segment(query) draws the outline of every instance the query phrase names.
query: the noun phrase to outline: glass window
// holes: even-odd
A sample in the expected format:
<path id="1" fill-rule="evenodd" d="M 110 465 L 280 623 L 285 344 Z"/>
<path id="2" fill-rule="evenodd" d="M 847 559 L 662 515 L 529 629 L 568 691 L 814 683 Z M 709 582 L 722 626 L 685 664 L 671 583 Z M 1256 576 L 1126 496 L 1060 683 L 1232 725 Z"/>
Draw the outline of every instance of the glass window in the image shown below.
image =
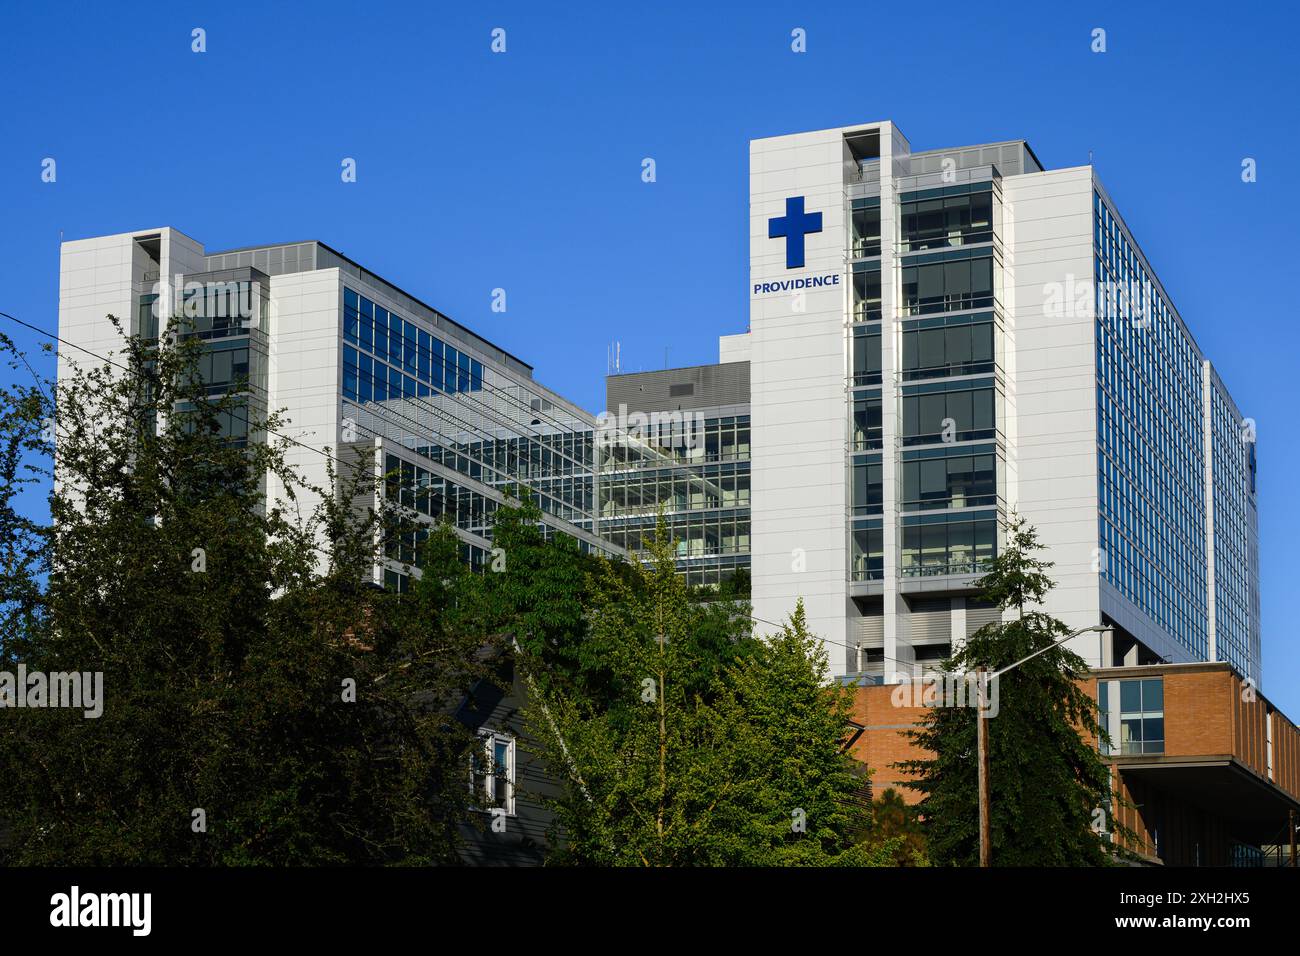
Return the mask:
<path id="1" fill-rule="evenodd" d="M 394 365 L 401 366 L 403 361 L 403 352 L 404 324 L 402 320 L 394 314 L 390 313 L 388 329 L 388 359 Z"/>
<path id="2" fill-rule="evenodd" d="M 1153 754 L 1164 753 L 1163 678 L 1120 680 L 1120 730 L 1119 751 L 1123 754 Z"/>
<path id="3" fill-rule="evenodd" d="M 1144 711 L 1154 711 L 1163 712 L 1163 678 L 1158 678 L 1142 680 L 1142 703 Z"/>
<path id="4" fill-rule="evenodd" d="M 988 256 L 971 259 L 964 253 L 949 253 L 938 262 L 924 262 L 906 266 L 902 270 L 903 302 L 905 314 L 933 314 L 953 310 L 987 307 L 993 304 L 993 269 L 992 258 Z"/>
<path id="5" fill-rule="evenodd" d="M 456 370 L 459 358 L 459 352 L 449 345 L 445 346 L 443 367 L 445 386 L 445 390 L 454 393 L 457 389 L 457 377 Z"/>
<path id="6" fill-rule="evenodd" d="M 937 328 L 905 329 L 902 334 L 902 366 L 905 380 L 985 373 L 993 371 L 993 330 L 992 321 L 973 324 L 963 324 Z"/>
<path id="7" fill-rule="evenodd" d="M 879 329 L 874 327 L 864 333 L 854 336 L 854 372 L 853 385 L 877 385 L 881 383 L 882 366 L 881 333 Z"/>
<path id="8" fill-rule="evenodd" d="M 881 249 L 881 220 L 878 199 L 875 204 L 859 206 L 860 201 L 855 201 L 852 213 L 853 241 L 853 256 L 857 258 L 879 256 Z"/>
<path id="9" fill-rule="evenodd" d="M 852 540 L 853 546 L 851 574 L 853 580 L 880 580 L 883 576 L 883 531 L 879 528 L 856 528 L 853 532 Z"/>
<path id="10" fill-rule="evenodd" d="M 374 330 L 374 341 L 373 350 L 375 355 L 386 359 L 388 354 L 388 326 L 387 311 L 375 305 Z"/>
<path id="11" fill-rule="evenodd" d="M 373 359 L 369 356 L 362 354 L 359 359 L 358 401 L 365 402 L 373 400 Z"/>
<path id="12" fill-rule="evenodd" d="M 992 323 L 971 326 L 971 361 L 978 363 L 991 363 L 993 359 L 993 327 Z"/>
<path id="13" fill-rule="evenodd" d="M 941 329 L 926 329 L 919 332 L 919 367 L 928 369 L 946 365 L 945 356 L 945 331 Z"/>
<path id="14" fill-rule="evenodd" d="M 904 396 L 902 401 L 903 419 L 902 435 L 904 445 L 926 444 L 942 441 L 966 441 L 991 438 L 995 432 L 993 387 L 975 388 L 955 388 L 950 391 L 934 391 Z M 946 431 L 944 422 L 951 422 Z"/>
<path id="15" fill-rule="evenodd" d="M 408 374 L 416 374 L 418 367 L 418 341 L 417 328 L 410 322 L 404 323 L 403 334 L 403 365 Z"/>
<path id="16" fill-rule="evenodd" d="M 345 397 L 352 400 L 357 400 L 359 387 L 358 380 L 359 365 L 357 352 L 349 347 L 345 347 L 344 352 L 343 392 Z"/>
<path id="17" fill-rule="evenodd" d="M 355 343 L 358 341 L 359 327 L 359 318 L 357 294 L 351 290 L 345 288 L 344 299 L 344 320 L 343 327 L 345 340 Z"/>
<path id="18" fill-rule="evenodd" d="M 438 338 L 431 338 L 430 351 L 430 382 L 433 388 L 440 391 L 444 390 L 444 345 Z"/>
<path id="19" fill-rule="evenodd" d="M 457 360 L 457 391 L 468 391 L 470 379 L 470 357 L 464 353 L 459 353 Z"/>
<path id="20" fill-rule="evenodd" d="M 882 448 L 882 404 L 879 394 L 858 396 L 854 398 L 852 439 L 854 448 L 858 450 Z M 745 453 L 748 454 L 748 428 L 745 428 Z"/>
<path id="21" fill-rule="evenodd" d="M 972 192 L 965 185 L 943 189 L 959 189 L 965 192 L 939 197 L 905 199 L 900 204 L 900 226 L 903 251 L 947 248 L 992 240 L 992 192 L 988 187 Z"/>
<path id="22" fill-rule="evenodd" d="M 418 334 L 417 349 L 417 374 L 422 382 L 428 382 L 430 378 L 430 346 L 431 336 L 421 329 Z"/>
<path id="23" fill-rule="evenodd" d="M 359 342 L 363 347 L 373 350 L 374 336 L 373 303 L 361 296 L 359 311 Z"/>
<path id="24" fill-rule="evenodd" d="M 853 489 L 852 508 L 855 515 L 881 514 L 883 509 L 883 482 L 882 465 L 878 462 L 868 462 L 860 461 L 853 464 Z"/>
<path id="25" fill-rule="evenodd" d="M 972 358 L 971 340 L 972 334 L 972 326 L 959 326 L 945 329 L 945 364 L 959 368 L 963 368 L 971 362 Z"/>
<path id="26" fill-rule="evenodd" d="M 882 316 L 881 274 L 878 268 L 873 270 L 855 272 L 853 276 L 854 296 L 854 321 L 880 321 Z"/>
<path id="27" fill-rule="evenodd" d="M 513 815 L 515 811 L 516 748 L 514 736 L 504 733 L 485 731 L 482 735 L 482 749 L 473 755 L 471 770 L 471 787 L 476 796 L 480 810 L 501 810 L 507 815 Z"/>
<path id="28" fill-rule="evenodd" d="M 901 569 L 904 576 L 981 573 L 994 555 L 994 543 L 996 532 L 996 519 L 992 517 L 949 521 L 945 523 L 906 524 L 903 529 L 903 546 L 901 554 Z"/>

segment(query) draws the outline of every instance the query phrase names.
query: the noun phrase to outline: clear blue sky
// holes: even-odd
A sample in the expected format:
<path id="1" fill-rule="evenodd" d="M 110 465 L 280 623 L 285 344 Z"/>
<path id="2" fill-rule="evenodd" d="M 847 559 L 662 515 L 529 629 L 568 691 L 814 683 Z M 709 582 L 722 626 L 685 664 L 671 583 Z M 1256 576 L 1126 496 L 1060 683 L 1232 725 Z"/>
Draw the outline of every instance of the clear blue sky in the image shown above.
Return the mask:
<path id="1" fill-rule="evenodd" d="M 51 330 L 57 326 L 58 240 L 172 224 L 213 249 L 318 237 L 534 364 L 540 380 L 596 412 L 602 408 L 606 345 L 617 338 L 628 369 L 681 365 L 716 361 L 716 335 L 745 330 L 747 318 L 747 141 L 754 137 L 892 118 L 918 149 L 1024 137 L 1048 167 L 1084 164 L 1089 155 L 1201 345 L 1259 430 L 1265 692 L 1300 720 L 1300 655 L 1293 622 L 1300 603 L 1286 540 L 1300 540 L 1299 512 L 1284 476 L 1300 469 L 1292 425 L 1298 403 L 1294 296 L 1285 292 L 1298 203 L 1295 48 L 1300 16 L 1263 5 L 1179 4 L 1177 17 L 1129 3 L 877 4 L 483 4 L 315 2 L 292 12 L 275 4 L 7 4 L 0 23 L 0 216 L 0 308 Z M 358 183 L 340 183 L 341 158 L 357 159 Z M 490 53 L 490 30 L 507 30 L 507 54 Z M 1258 160 L 1258 183 L 1239 178 L 1244 156 Z M 494 287 L 507 289 L 508 313 L 489 310 Z M 191 53 L 192 28 L 207 30 L 207 53 Z M 1091 30 L 1107 30 L 1107 53 L 1090 52 Z M 39 181 L 45 156 L 57 160 L 57 183 Z M 641 182 L 641 160 L 656 159 L 658 182 Z M 789 49 L 794 27 L 807 30 L 807 53 Z"/>

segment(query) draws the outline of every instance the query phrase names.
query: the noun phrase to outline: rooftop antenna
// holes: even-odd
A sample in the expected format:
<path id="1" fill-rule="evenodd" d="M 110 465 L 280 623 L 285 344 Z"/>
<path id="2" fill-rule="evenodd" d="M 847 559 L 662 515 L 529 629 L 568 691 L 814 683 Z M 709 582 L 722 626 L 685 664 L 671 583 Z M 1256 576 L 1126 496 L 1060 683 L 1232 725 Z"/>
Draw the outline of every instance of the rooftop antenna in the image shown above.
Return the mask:
<path id="1" fill-rule="evenodd" d="M 1089 166 L 1093 165 L 1093 150 L 1090 149 L 1088 152 L 1089 160 Z"/>

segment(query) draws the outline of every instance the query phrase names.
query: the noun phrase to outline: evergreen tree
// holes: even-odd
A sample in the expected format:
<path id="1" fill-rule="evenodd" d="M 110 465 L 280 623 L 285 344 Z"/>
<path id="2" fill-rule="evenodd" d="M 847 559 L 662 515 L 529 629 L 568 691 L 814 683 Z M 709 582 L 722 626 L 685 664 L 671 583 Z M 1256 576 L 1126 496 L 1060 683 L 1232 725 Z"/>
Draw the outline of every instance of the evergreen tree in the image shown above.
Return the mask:
<path id="1" fill-rule="evenodd" d="M 9 829 L 3 861 L 22 864 L 326 864 L 454 862 L 457 826 L 470 817 L 465 768 L 471 736 L 447 711 L 478 673 L 478 635 L 454 619 L 457 570 L 448 531 L 431 536 L 433 578 L 402 599 L 368 584 L 377 556 L 375 541 L 392 532 L 396 515 L 362 468 L 312 489 L 287 463 L 279 416 L 258 417 L 240 392 L 210 398 L 198 372 L 202 343 L 174 322 L 158 341 L 127 337 L 116 364 L 78 370 L 61 381 L 0 391 L 0 448 L 53 454 L 45 422 L 54 422 L 58 453 L 49 500 L 53 526 L 36 529 L 16 518 L 14 456 L 0 462 L 6 478 L 0 524 L 6 619 L 21 624 L 0 634 L 0 668 L 103 673 L 103 714 L 96 720 L 70 709 L 11 709 L 0 723 L 0 827 Z M 265 501 L 269 480 L 286 489 L 282 499 Z M 297 518 L 297 505 L 319 499 L 306 521 Z"/>
<path id="2" fill-rule="evenodd" d="M 1088 673 L 1084 660 L 1064 646 L 1055 646 L 999 678 L 996 690 L 997 715 L 987 718 L 990 760 L 992 863 L 1004 866 L 1071 866 L 1107 864 L 1112 858 L 1111 845 L 1094 829 L 1098 807 L 1109 813 L 1109 771 L 1097 749 L 1101 734 L 1096 705 L 1080 684 Z M 931 859 L 940 864 L 977 865 L 979 857 L 975 707 L 933 707 L 921 729 L 909 733 L 916 744 L 934 756 L 900 764 L 916 777 L 909 785 L 925 795 L 920 802 Z M 1054 585 L 1047 573 L 1053 565 L 1034 556 L 1040 547 L 1035 530 L 1021 517 L 1007 523 L 1007 544 L 978 585 L 987 599 L 1001 607 L 1004 620 L 983 626 L 946 665 L 952 673 L 974 672 L 980 666 L 994 672 L 1054 643 L 1072 631 L 1064 623 L 1037 609 Z"/>
<path id="3" fill-rule="evenodd" d="M 600 679 L 539 680 L 525 714 L 532 736 L 543 743 L 548 763 L 567 784 L 565 795 L 555 805 L 559 826 L 568 840 L 555 854 L 555 861 L 612 866 L 832 864 L 850 848 L 850 811 L 845 799 L 859 784 L 850 758 L 842 752 L 849 703 L 843 690 L 827 686 L 825 654 L 807 630 L 801 605 L 781 632 L 768 639 L 754 638 L 743 606 L 697 603 L 675 568 L 672 549 L 662 522 L 648 549 L 648 566 L 601 563 L 592 586 L 591 619 L 578 668 L 597 670 Z M 522 659 L 530 674 L 537 671 L 535 658 Z M 859 854 L 855 862 L 877 862 L 868 854 Z"/>
<path id="4" fill-rule="evenodd" d="M 891 787 L 884 790 L 872 804 L 871 829 L 866 842 L 868 846 L 880 848 L 890 854 L 892 866 L 929 866 L 927 849 L 922 825 L 917 808 L 907 803 L 899 791 Z"/>
<path id="5" fill-rule="evenodd" d="M 850 847 L 857 806 L 848 798 L 862 781 L 844 747 L 853 692 L 830 681 L 824 644 L 809 632 L 802 600 L 780 632 L 757 642 L 754 650 L 728 667 L 720 680 L 720 695 L 709 716 L 725 731 L 726 780 L 715 813 L 714 860 L 738 865 L 827 865 Z"/>

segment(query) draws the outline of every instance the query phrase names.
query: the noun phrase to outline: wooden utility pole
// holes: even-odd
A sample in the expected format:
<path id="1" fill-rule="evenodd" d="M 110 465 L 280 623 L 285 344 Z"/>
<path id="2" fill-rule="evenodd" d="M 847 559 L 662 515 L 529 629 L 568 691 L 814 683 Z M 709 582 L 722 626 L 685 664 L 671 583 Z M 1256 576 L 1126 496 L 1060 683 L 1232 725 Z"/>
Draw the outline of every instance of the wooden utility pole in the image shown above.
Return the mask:
<path id="1" fill-rule="evenodd" d="M 986 671 L 982 666 L 977 669 L 977 707 L 976 712 L 977 734 L 978 790 L 980 861 L 980 867 L 989 867 L 991 863 L 991 843 L 988 730 L 987 724 Z"/>
<path id="2" fill-rule="evenodd" d="M 1112 629 L 1105 625 L 1093 625 L 1073 632 L 1051 642 L 1016 662 L 991 673 L 982 665 L 976 669 L 977 685 L 977 741 L 980 867 L 991 866 L 991 840 L 989 772 L 989 750 L 987 721 L 988 689 L 991 682 L 1030 660 L 1087 632 L 1103 633 Z"/>

